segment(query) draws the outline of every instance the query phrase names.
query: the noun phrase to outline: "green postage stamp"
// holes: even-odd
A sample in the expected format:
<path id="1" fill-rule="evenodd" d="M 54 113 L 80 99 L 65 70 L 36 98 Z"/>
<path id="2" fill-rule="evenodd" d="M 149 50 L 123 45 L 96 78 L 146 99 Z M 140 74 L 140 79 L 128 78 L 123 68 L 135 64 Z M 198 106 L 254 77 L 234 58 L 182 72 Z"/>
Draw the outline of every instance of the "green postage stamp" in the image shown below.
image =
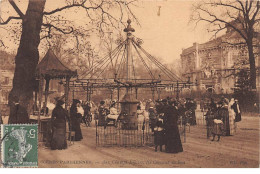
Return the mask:
<path id="1" fill-rule="evenodd" d="M 38 125 L 36 124 L 8 124 L 6 125 L 1 125 L 1 157 L 2 167 L 38 167 Z"/>

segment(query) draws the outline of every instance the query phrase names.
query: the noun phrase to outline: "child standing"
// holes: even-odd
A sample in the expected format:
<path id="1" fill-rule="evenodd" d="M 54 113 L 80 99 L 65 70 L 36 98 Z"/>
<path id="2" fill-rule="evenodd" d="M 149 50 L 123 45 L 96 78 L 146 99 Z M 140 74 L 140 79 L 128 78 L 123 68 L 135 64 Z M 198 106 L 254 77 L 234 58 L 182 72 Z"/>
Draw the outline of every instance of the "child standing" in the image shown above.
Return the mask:
<path id="1" fill-rule="evenodd" d="M 155 152 L 157 152 L 157 149 L 159 145 L 160 147 L 160 151 L 162 151 L 162 147 L 165 143 L 164 142 L 164 136 L 165 138 L 164 134 L 165 134 L 163 126 L 163 121 L 162 119 L 158 119 L 156 123 L 156 127 L 154 129 L 154 140 L 155 148 Z"/>
<path id="2" fill-rule="evenodd" d="M 224 129 L 223 125 L 224 127 L 223 122 L 222 120 L 214 119 L 213 128 L 212 133 L 213 137 L 212 141 L 216 140 L 215 139 L 216 134 L 218 136 L 218 140 L 216 141 L 220 141 L 220 137 L 223 133 L 223 129 Z"/>

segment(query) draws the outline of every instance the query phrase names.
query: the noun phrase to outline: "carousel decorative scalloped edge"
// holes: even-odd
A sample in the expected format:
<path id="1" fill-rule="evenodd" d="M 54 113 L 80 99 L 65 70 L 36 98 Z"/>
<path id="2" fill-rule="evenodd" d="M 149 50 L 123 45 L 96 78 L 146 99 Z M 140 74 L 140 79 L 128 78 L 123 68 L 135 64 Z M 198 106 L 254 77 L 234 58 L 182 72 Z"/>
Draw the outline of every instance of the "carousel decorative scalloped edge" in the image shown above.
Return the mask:
<path id="1" fill-rule="evenodd" d="M 0 124 L 0 137 L 1 161 L 1 167 L 4 168 L 15 168 L 26 167 L 33 168 L 38 167 L 38 124 L 5 124 L 7 125 L 2 124 L 1 126 Z M 6 159 L 7 153 L 10 161 L 6 163 L 7 157 Z M 10 134 L 10 136 L 6 136 L 5 132 Z"/>

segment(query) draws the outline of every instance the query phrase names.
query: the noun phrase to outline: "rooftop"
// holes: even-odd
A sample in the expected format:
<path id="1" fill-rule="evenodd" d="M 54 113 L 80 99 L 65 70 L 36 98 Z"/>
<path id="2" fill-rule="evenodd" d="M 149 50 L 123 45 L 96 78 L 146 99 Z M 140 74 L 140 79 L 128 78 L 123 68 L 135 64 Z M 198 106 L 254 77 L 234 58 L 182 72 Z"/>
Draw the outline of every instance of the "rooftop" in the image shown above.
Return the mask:
<path id="1" fill-rule="evenodd" d="M 48 76 L 51 78 L 64 78 L 67 76 L 73 77 L 77 76 L 77 71 L 73 71 L 66 67 L 57 57 L 51 49 L 49 49 L 45 56 L 37 66 L 36 70 L 36 74 L 38 77 L 41 73 L 44 77 Z"/>

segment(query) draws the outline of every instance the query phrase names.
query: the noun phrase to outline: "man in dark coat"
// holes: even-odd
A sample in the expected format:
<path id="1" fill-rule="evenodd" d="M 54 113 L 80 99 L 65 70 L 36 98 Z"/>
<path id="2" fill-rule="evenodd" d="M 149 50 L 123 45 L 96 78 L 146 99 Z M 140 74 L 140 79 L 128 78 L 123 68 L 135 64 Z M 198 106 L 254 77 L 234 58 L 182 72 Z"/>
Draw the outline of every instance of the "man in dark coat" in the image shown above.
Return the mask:
<path id="1" fill-rule="evenodd" d="M 74 131 L 75 131 L 75 141 L 81 141 L 79 140 L 83 139 L 81 130 L 80 125 L 82 117 L 83 116 L 79 113 L 78 112 L 77 108 L 80 103 L 80 101 L 76 99 L 73 99 L 73 103 L 70 109 L 71 125 L 71 130 Z"/>
<path id="2" fill-rule="evenodd" d="M 164 113 L 165 119 L 165 148 L 167 153 L 174 153 L 183 152 L 183 150 L 179 132 L 178 127 L 177 120 L 178 122 L 178 111 L 176 107 L 172 105 L 175 103 L 173 101 L 169 101 L 169 106 L 165 108 L 165 115 Z"/>

